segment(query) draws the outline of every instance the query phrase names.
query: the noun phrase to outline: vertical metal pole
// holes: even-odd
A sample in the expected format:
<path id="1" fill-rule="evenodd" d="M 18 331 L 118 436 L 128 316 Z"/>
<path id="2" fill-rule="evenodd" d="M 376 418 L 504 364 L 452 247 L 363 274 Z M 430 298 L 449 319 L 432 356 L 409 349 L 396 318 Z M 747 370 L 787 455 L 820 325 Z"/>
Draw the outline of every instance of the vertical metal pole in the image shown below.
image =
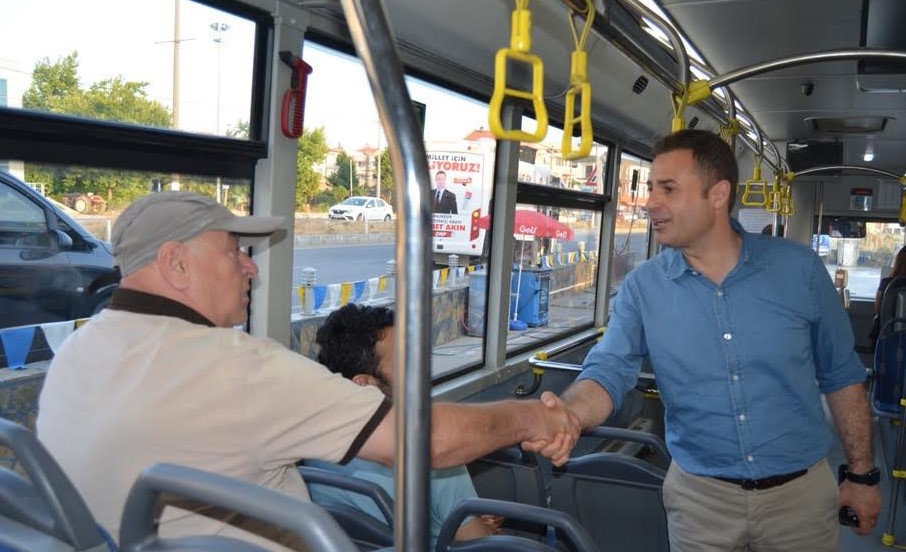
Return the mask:
<path id="1" fill-rule="evenodd" d="M 609 315 L 608 311 L 612 276 L 613 255 L 615 239 L 615 226 L 619 194 L 619 166 L 622 155 L 622 149 L 617 145 L 608 148 L 606 170 L 601 177 L 605 182 L 604 187 L 605 193 L 610 195 L 611 199 L 606 206 L 601 221 L 600 236 L 598 256 L 596 294 L 594 324 L 599 327 L 605 325 Z"/>
<path id="2" fill-rule="evenodd" d="M 397 184 L 396 207 L 400 215 L 396 230 L 396 267 L 403 269 L 403 277 L 398 279 L 396 288 L 397 322 L 394 337 L 394 412 L 395 416 L 396 490 L 394 540 L 396 551 L 415 552 L 427 551 L 429 541 L 429 462 L 431 417 L 429 392 L 431 359 L 430 346 L 432 311 L 431 307 L 430 194 L 429 173 L 422 135 L 404 80 L 404 75 L 384 9 L 379 0 L 341 0 L 352 38 L 367 74 L 387 139 Z"/>

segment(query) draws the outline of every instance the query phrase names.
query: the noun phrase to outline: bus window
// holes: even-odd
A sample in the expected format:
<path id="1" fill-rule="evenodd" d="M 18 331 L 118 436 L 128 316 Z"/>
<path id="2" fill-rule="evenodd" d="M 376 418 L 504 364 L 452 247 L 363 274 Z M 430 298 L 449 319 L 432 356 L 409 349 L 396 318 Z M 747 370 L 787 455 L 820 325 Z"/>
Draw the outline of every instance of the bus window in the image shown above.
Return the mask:
<path id="1" fill-rule="evenodd" d="M 189 0 L 166 3 L 167 10 L 156 0 L 131 1 L 127 6 L 116 0 L 100 0 L 87 6 L 61 0 L 38 0 L 7 5 L 0 21 L 0 51 L 4 52 L 0 78 L 6 80 L 8 107 L 70 115 L 95 120 L 105 120 L 146 127 L 174 129 L 199 134 L 248 138 L 252 101 L 256 23 L 246 18 Z M 27 21 L 44 21 L 40 28 L 28 30 Z M 179 36 L 174 36 L 174 19 L 178 17 Z"/>
<path id="2" fill-rule="evenodd" d="M 829 243 L 826 251 L 818 250 L 827 269 L 832 279 L 838 269 L 845 269 L 848 273 L 848 288 L 853 299 L 874 301 L 880 279 L 888 274 L 892 268 L 895 255 L 904 244 L 904 229 L 897 223 L 861 220 L 857 221 L 849 220 L 848 225 L 838 224 L 842 231 L 821 235 Z M 824 224 L 824 228 L 834 227 L 833 223 Z"/>
<path id="3" fill-rule="evenodd" d="M 600 233 L 601 215 L 596 211 L 535 204 L 520 203 L 516 206 L 514 226 L 514 242 L 509 304 L 507 314 L 509 322 L 508 351 L 522 350 L 592 324 L 594 316 L 598 245 Z"/>
<path id="4" fill-rule="evenodd" d="M 304 44 L 303 57 L 314 69 L 309 81 L 304 135 L 299 139 L 296 188 L 296 216 L 291 323 L 294 335 L 314 335 L 305 328 L 318 324 L 331 311 L 348 302 L 394 305 L 395 260 L 396 188 L 386 140 L 361 61 L 351 56 L 310 41 Z M 479 281 L 484 269 L 483 247 L 487 230 L 476 226 L 478 219 L 487 215 L 491 198 L 496 141 L 487 129 L 487 105 L 409 76 L 406 80 L 412 100 L 424 106 L 424 137 L 432 189 L 433 277 L 433 376 L 440 376 L 483 361 L 485 311 L 484 296 L 467 306 L 471 276 Z M 311 353 L 311 344 L 299 343 L 302 354 Z"/>
<path id="5" fill-rule="evenodd" d="M 649 247 L 649 223 L 647 211 L 645 207 L 648 195 L 647 183 L 650 169 L 650 162 L 625 153 L 620 158 L 617 202 L 618 200 L 611 277 L 612 292 L 617 293 L 626 275 L 639 263 L 647 260 Z"/>
<path id="6" fill-rule="evenodd" d="M 110 244 L 112 228 L 120 214 L 132 201 L 162 188 L 194 191 L 214 198 L 238 215 L 249 215 L 250 181 L 224 178 L 42 164 L 13 160 L 8 162 L 9 172 L 0 172 L 0 271 L 4 276 L 4 292 L 0 298 L 0 327 L 29 326 L 86 318 L 105 308 L 119 279 Z M 35 350 L 34 359 L 42 360 L 52 356 L 52 349 Z"/>

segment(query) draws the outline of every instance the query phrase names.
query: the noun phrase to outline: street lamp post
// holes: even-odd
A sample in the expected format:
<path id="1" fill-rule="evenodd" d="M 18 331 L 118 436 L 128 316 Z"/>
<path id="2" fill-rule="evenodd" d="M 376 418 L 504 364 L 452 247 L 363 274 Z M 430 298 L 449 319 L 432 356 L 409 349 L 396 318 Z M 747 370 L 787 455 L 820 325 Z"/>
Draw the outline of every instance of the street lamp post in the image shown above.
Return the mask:
<path id="1" fill-rule="evenodd" d="M 349 197 L 353 197 L 353 178 L 352 157 L 350 156 L 348 157 L 349 173 Z"/>
<path id="2" fill-rule="evenodd" d="M 214 34 L 213 40 L 217 45 L 217 85 L 216 108 L 216 135 L 220 136 L 220 119 L 221 97 L 221 79 L 223 34 L 230 28 L 228 24 L 220 22 L 211 22 L 210 27 Z M 222 189 L 220 176 L 216 177 L 216 199 L 218 203 L 226 204 L 226 198 L 222 196 Z"/>

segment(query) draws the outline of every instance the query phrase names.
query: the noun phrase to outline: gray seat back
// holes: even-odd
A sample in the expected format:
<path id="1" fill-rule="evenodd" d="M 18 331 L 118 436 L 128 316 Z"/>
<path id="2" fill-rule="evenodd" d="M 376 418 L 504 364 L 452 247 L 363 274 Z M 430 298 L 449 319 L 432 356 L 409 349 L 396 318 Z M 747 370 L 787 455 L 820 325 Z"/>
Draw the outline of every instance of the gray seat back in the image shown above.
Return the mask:
<path id="1" fill-rule="evenodd" d="M 548 503 L 548 489 L 542 468 L 534 454 L 523 452 L 519 447 L 511 446 L 494 452 L 471 462 L 467 467 L 478 497 L 546 508 Z M 534 524 L 521 523 L 517 520 L 507 518 L 503 527 L 514 535 L 540 540 L 544 538 L 544 528 Z"/>
<path id="2" fill-rule="evenodd" d="M 183 550 L 199 551 L 204 550 L 231 552 L 262 552 L 268 549 L 234 538 L 210 535 L 165 539 L 157 534 L 155 510 L 159 496 L 163 493 L 226 509 L 295 533 L 305 542 L 308 550 L 315 552 L 357 552 L 356 547 L 332 518 L 318 506 L 254 484 L 191 468 L 169 464 L 157 464 L 141 472 L 129 493 L 121 520 L 120 545 L 123 552 L 155 552 Z"/>
<path id="3" fill-rule="evenodd" d="M 662 498 L 662 486 L 666 471 L 637 458 L 619 454 L 602 452 L 591 454 L 571 460 L 553 472 L 551 492 L 551 508 L 562 511 L 574 517 L 585 527 L 602 550 L 618 550 L 622 552 L 656 552 L 669 550 L 666 519 Z"/>
<path id="4" fill-rule="evenodd" d="M 541 507 L 490 499 L 472 498 L 460 502 L 445 520 L 438 537 L 436 552 L 558 552 L 565 549 L 575 552 L 598 552 L 598 548 L 590 535 L 574 518 L 561 512 Z M 560 542 L 555 546 L 516 536 L 497 535 L 466 541 L 453 542 L 454 535 L 464 520 L 469 516 L 476 516 L 485 514 L 502 516 L 508 519 L 544 527 L 549 526 L 556 530 Z"/>
<path id="5" fill-rule="evenodd" d="M 881 332 L 896 331 L 902 331 L 906 330 L 906 278 L 898 277 L 890 281 L 883 293 L 881 302 L 878 313 Z"/>
<path id="6" fill-rule="evenodd" d="M 58 464 L 30 430 L 0 417 L 0 444 L 10 449 L 27 475 L 27 479 L 5 468 L 0 468 L 0 547 L 37 552 L 64 550 L 91 552 L 106 551 L 110 549 L 88 508 L 81 496 Z"/>
<path id="7" fill-rule="evenodd" d="M 383 516 L 383 520 L 377 519 L 359 509 L 348 505 L 317 502 L 318 505 L 330 514 L 352 540 L 363 550 L 373 550 L 393 545 L 393 500 L 381 486 L 371 481 L 345 476 L 328 470 L 310 466 L 299 466 L 299 471 L 308 486 L 325 485 L 350 491 L 371 499 Z"/>

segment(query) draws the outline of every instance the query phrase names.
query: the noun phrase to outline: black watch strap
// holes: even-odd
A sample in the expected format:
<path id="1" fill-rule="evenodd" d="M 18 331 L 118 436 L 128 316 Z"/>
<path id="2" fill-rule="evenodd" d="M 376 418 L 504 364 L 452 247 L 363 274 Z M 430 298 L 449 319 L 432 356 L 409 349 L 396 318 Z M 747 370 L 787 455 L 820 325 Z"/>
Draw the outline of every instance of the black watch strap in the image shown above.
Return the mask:
<path id="1" fill-rule="evenodd" d="M 880 481 L 880 470 L 876 467 L 863 474 L 858 474 L 850 472 L 846 464 L 842 464 L 839 468 L 838 473 L 838 481 L 840 484 L 844 480 L 863 485 L 872 486 L 877 485 Z"/>

